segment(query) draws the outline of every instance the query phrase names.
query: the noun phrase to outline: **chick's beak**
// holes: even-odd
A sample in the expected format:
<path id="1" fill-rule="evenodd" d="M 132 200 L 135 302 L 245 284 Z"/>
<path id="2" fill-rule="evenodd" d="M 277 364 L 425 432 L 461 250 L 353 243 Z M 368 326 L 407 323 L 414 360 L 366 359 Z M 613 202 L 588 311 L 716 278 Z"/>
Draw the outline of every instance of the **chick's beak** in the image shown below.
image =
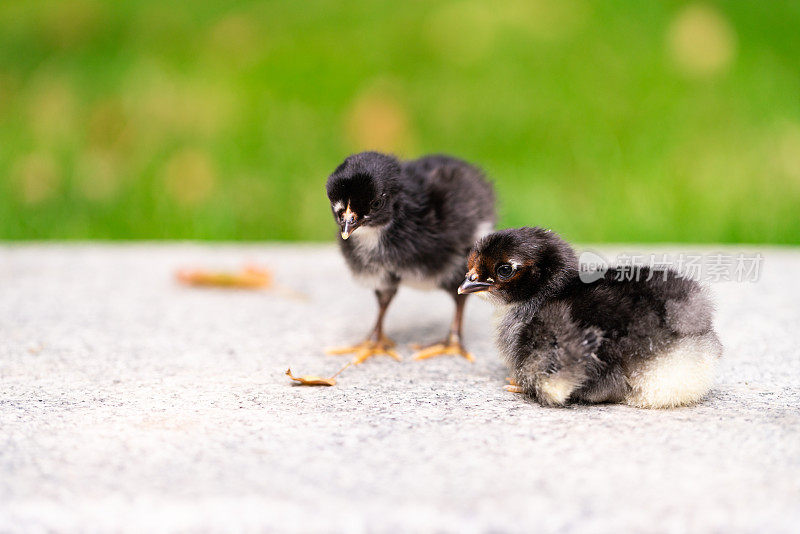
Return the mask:
<path id="1" fill-rule="evenodd" d="M 343 215 L 343 219 L 344 223 L 343 228 L 341 234 L 342 239 L 347 240 L 355 229 L 358 227 L 358 220 L 355 214 L 348 208 Z"/>
<path id="2" fill-rule="evenodd" d="M 488 290 L 492 285 L 492 284 L 475 280 L 471 280 L 470 277 L 467 277 L 458 288 L 458 294 L 466 294 L 479 292 Z"/>

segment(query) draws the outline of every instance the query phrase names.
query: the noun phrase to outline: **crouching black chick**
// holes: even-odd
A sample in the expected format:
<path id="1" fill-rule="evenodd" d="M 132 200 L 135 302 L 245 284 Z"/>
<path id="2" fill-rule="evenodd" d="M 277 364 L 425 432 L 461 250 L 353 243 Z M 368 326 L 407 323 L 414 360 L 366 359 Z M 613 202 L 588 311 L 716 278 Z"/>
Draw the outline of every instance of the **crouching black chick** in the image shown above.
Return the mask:
<path id="1" fill-rule="evenodd" d="M 383 333 L 384 315 L 399 286 L 405 284 L 424 289 L 441 289 L 454 296 L 456 309 L 449 335 L 445 341 L 422 350 L 415 357 L 421 359 L 442 354 L 458 354 L 472 361 L 472 356 L 461 346 L 461 326 L 466 295 L 456 293 L 466 267 L 467 254 L 477 240 L 492 231 L 496 217 L 493 190 L 479 169 L 455 158 L 437 155 L 410 161 L 401 161 L 391 156 L 374 152 L 364 152 L 347 157 L 328 178 L 326 188 L 334 218 L 340 226 L 340 247 L 348 265 L 357 280 L 375 291 L 379 306 L 376 324 L 367 339 L 358 345 L 328 351 L 332 353 L 355 352 L 358 364 L 374 354 L 387 354 L 399 359 L 392 342 Z"/>
<path id="2" fill-rule="evenodd" d="M 478 242 L 469 257 L 467 277 L 459 288 L 460 293 L 480 292 L 500 308 L 495 341 L 512 374 L 509 390 L 528 394 L 545 406 L 561 406 L 571 402 L 620 402 L 639 407 L 663 408 L 696 403 L 710 390 L 716 363 L 723 350 L 712 324 L 713 306 L 703 287 L 671 270 L 657 271 L 642 267 L 632 270 L 626 267 L 611 268 L 587 283 L 581 280 L 577 258 L 572 248 L 556 234 L 540 228 L 519 228 L 495 232 Z"/>

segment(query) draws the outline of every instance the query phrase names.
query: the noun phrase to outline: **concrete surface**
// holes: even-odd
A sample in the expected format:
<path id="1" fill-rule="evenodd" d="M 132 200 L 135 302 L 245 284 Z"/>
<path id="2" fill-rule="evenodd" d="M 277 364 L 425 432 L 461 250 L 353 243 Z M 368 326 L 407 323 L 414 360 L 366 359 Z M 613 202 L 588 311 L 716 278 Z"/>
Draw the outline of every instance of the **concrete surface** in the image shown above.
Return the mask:
<path id="1" fill-rule="evenodd" d="M 713 394 L 700 406 L 666 411 L 648 411 L 614 405 L 545 409 L 503 390 L 505 372 L 489 340 L 491 308 L 477 298 L 468 304 L 466 342 L 479 359 L 476 364 L 449 357 L 419 362 L 382 357 L 346 371 L 335 388 L 293 388 L 283 373 L 289 364 L 295 372 L 327 374 L 339 367 L 344 357 L 323 356 L 322 347 L 359 340 L 370 327 L 375 308 L 371 294 L 353 284 L 336 250 L 329 246 L 129 245 L 37 245 L 0 246 L 0 532 L 74 531 L 519 532 L 796 532 L 800 523 L 800 290 L 800 250 L 767 249 L 760 282 L 714 284 L 719 309 L 717 326 L 727 350 Z M 401 343 L 434 341 L 445 333 L 452 312 L 449 296 L 402 289 L 388 316 L 388 333 Z M 272 267 L 279 283 L 309 295 L 305 302 L 285 292 L 202 290 L 177 286 L 171 275 L 180 266 L 237 267 L 250 260 Z"/>

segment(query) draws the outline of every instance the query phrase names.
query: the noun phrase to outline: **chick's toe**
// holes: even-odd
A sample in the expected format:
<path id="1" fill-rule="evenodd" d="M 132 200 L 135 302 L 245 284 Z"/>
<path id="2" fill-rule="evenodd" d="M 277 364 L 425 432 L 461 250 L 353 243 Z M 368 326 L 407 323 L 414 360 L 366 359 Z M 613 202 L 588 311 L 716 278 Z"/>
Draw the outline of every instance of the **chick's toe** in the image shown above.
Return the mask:
<path id="1" fill-rule="evenodd" d="M 355 345 L 343 347 L 330 348 L 326 350 L 326 353 L 331 355 L 354 354 L 353 364 L 359 364 L 374 356 L 381 355 L 387 355 L 398 361 L 402 359 L 398 353 L 393 348 L 395 345 L 394 341 L 382 335 L 379 339 L 368 339 Z"/>
<path id="2" fill-rule="evenodd" d="M 448 342 L 444 343 L 438 343 L 425 347 L 416 346 L 414 347 L 417 351 L 413 357 L 416 360 L 422 360 L 444 355 L 456 355 L 461 356 L 471 362 L 475 361 L 474 356 L 468 351 L 464 347 L 460 342 Z"/>

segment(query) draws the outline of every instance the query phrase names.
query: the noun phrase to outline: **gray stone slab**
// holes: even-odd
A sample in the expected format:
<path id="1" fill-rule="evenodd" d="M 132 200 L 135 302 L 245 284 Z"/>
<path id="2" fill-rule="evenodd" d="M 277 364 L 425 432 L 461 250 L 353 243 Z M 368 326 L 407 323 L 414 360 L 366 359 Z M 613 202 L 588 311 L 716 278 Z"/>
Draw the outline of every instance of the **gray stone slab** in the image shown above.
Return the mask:
<path id="1" fill-rule="evenodd" d="M 324 356 L 322 347 L 357 341 L 368 331 L 376 308 L 371 293 L 353 283 L 337 251 L 329 246 L 150 244 L 28 244 L 0 246 L 0 531 L 106 531 L 485 532 L 796 532 L 800 521 L 800 282 L 800 250 L 767 249 L 759 283 L 714 283 L 719 310 L 717 326 L 726 350 L 715 389 L 701 406 L 652 412 L 616 405 L 545 409 L 503 390 L 505 371 L 490 342 L 491 308 L 477 298 L 468 303 L 466 343 L 479 360 L 474 364 L 450 356 L 416 363 L 405 346 L 403 363 L 380 357 L 345 372 L 333 388 L 292 387 L 283 373 L 289 365 L 298 373 L 328 374 L 340 366 L 344 357 Z M 434 341 L 445 334 L 453 308 L 448 295 L 403 289 L 387 315 L 388 333 L 402 344 Z M 258 292 L 192 289 L 175 284 L 172 274 L 180 266 L 236 267 L 249 260 L 271 267 L 281 285 L 309 296 L 299 301 L 287 291 Z"/>

